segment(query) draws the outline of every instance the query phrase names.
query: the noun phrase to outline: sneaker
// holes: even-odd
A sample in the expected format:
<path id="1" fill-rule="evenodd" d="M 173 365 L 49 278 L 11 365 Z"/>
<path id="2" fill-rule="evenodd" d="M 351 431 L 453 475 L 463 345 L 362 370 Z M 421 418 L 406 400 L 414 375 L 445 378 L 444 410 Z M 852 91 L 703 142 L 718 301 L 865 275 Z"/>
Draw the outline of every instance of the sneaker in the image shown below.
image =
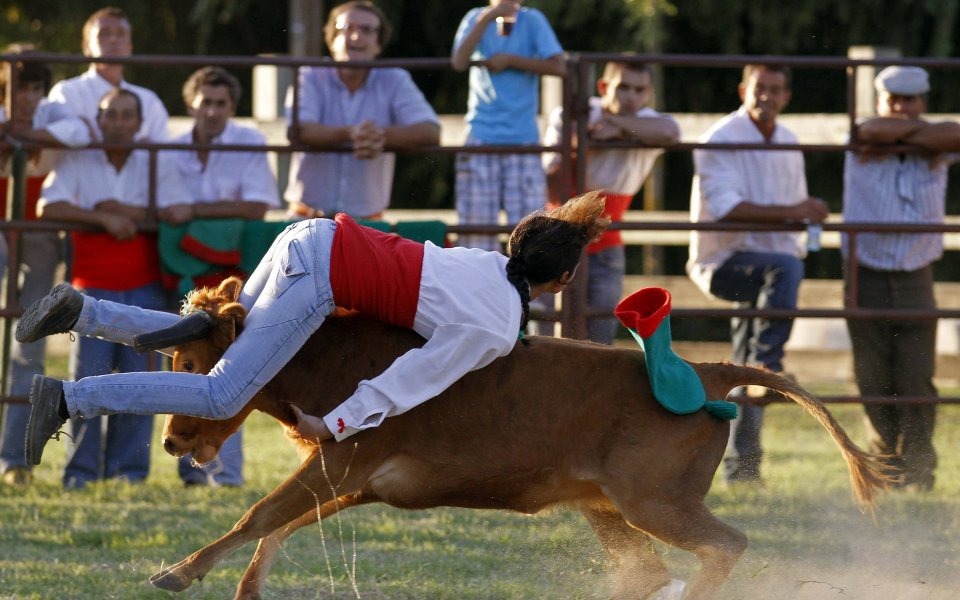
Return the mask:
<path id="1" fill-rule="evenodd" d="M 55 287 L 45 296 L 31 305 L 25 310 L 18 323 L 15 334 L 17 342 L 24 343 L 34 342 L 49 335 L 69 332 L 78 319 L 83 306 L 83 295 L 67 283 L 62 283 Z"/>
<path id="2" fill-rule="evenodd" d="M 55 436 L 59 441 L 59 433 L 61 426 L 67 421 L 59 415 L 59 406 L 64 397 L 62 381 L 37 374 L 33 378 L 30 393 L 31 412 L 28 421 L 25 447 L 27 462 L 32 465 L 39 465 L 44 447 L 49 439 Z"/>
<path id="3" fill-rule="evenodd" d="M 14 466 L 3 473 L 2 480 L 3 484 L 17 488 L 27 488 L 32 482 L 32 471 L 28 468 L 24 466 Z"/>

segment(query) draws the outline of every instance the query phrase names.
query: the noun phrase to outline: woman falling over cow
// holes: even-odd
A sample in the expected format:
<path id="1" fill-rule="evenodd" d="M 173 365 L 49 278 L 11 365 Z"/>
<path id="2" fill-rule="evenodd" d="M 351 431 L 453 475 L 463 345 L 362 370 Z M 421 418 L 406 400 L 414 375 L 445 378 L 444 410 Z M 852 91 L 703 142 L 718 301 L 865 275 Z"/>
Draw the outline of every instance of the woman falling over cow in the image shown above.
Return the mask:
<path id="1" fill-rule="evenodd" d="M 539 211 L 524 218 L 510 235 L 507 257 L 499 253 L 467 248 L 441 248 L 429 243 L 425 245 L 358 225 L 348 215 L 297 222 L 281 233 L 246 282 L 238 300 L 248 311 L 242 331 L 208 375 L 182 372 L 118 373 L 65 381 L 37 375 L 32 382 L 26 452 L 30 464 L 39 464 L 44 447 L 69 417 L 91 417 L 116 413 L 184 415 L 223 420 L 236 415 L 290 360 L 336 307 L 352 309 L 394 325 L 411 328 L 428 341 L 403 355 L 379 376 L 361 382 L 354 394 L 322 419 L 296 411 L 299 434 L 308 439 L 339 441 L 435 397 L 467 373 L 511 352 L 528 320 L 528 303 L 542 294 L 558 292 L 573 279 L 584 247 L 601 233 L 609 223 L 598 195 L 590 192 L 550 211 Z M 32 342 L 49 335 L 70 332 L 133 346 L 136 336 L 158 331 L 153 348 L 173 346 L 185 340 L 178 330 L 209 318 L 204 311 L 177 315 L 94 299 L 63 283 L 25 311 L 15 332 L 19 342 Z"/>

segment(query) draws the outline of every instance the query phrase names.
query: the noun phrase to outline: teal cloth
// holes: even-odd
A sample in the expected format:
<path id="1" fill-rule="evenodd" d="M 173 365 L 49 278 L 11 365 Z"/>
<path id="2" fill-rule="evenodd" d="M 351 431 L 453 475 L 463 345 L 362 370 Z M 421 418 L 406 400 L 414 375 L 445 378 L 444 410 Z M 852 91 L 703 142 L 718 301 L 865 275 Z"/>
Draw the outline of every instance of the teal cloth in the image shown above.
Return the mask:
<path id="1" fill-rule="evenodd" d="M 671 344 L 672 340 L 669 315 L 661 321 L 651 336 L 644 338 L 633 328 L 628 329 L 644 351 L 644 358 L 655 398 L 670 412 L 683 415 L 692 413 L 704 408 L 709 414 L 720 419 L 731 420 L 737 417 L 737 404 L 725 401 L 707 401 L 705 391 L 699 377 L 691 366 L 672 351 Z"/>
<path id="2" fill-rule="evenodd" d="M 177 294 L 184 295 L 194 288 L 193 278 L 199 276 L 208 274 L 221 268 L 220 266 L 213 265 L 186 252 L 180 246 L 180 242 L 188 230 L 189 222 L 177 225 L 161 222 L 158 228 L 158 244 L 161 266 L 164 272 L 174 275 L 177 279 Z"/>
<path id="3" fill-rule="evenodd" d="M 247 221 L 244 227 L 240 247 L 241 255 L 240 270 L 248 274 L 253 272 L 274 241 L 280 233 L 295 221 Z"/>
<path id="4" fill-rule="evenodd" d="M 382 232 L 389 233 L 391 232 L 392 227 L 390 223 L 385 221 L 379 220 L 369 220 L 357 219 L 356 221 L 359 225 L 374 229 Z"/>
<path id="5" fill-rule="evenodd" d="M 159 223 L 159 249 L 163 270 L 178 277 L 178 293 L 185 294 L 195 288 L 193 278 L 220 272 L 224 266 L 211 264 L 183 250 L 179 244 L 185 235 L 192 232 L 206 240 L 210 247 L 225 250 L 236 238 L 236 220 L 204 220 L 202 227 L 192 226 L 192 222 L 179 225 Z M 278 235 L 292 223 L 288 221 L 267 221 L 247 220 L 242 222 L 242 232 L 239 237 L 240 262 L 237 268 L 248 274 L 253 272 Z M 398 235 L 422 243 L 428 240 L 441 247 L 445 246 L 446 225 L 440 221 L 414 221 L 397 223 L 396 227 Z M 385 232 L 390 232 L 393 226 L 387 221 L 357 221 L 362 225 Z M 221 237 L 218 244 L 218 228 L 223 228 Z"/>
<path id="6" fill-rule="evenodd" d="M 437 220 L 429 220 L 425 221 L 414 221 L 398 222 L 396 228 L 397 234 L 404 238 L 423 243 L 429 241 L 439 247 L 445 247 L 446 241 L 447 226 L 444 222 Z"/>

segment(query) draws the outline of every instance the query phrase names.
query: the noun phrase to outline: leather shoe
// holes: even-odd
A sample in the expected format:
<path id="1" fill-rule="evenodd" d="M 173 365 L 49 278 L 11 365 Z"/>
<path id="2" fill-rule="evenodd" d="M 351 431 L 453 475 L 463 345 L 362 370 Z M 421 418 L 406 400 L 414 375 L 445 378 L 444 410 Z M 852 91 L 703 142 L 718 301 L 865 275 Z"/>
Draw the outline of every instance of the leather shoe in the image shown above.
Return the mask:
<path id="1" fill-rule="evenodd" d="M 28 420 L 25 450 L 28 464 L 39 466 L 44 447 L 51 437 L 55 436 L 59 441 L 59 430 L 66 420 L 60 416 L 59 411 L 60 404 L 64 397 L 62 381 L 37 374 L 33 378 L 30 393 L 31 412 Z"/>

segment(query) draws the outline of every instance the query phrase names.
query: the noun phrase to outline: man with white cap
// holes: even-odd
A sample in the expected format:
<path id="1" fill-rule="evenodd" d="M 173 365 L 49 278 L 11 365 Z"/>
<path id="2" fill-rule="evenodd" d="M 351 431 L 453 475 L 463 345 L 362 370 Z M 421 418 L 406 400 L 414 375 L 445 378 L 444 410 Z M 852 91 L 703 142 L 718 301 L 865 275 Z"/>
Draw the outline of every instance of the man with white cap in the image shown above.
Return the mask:
<path id="1" fill-rule="evenodd" d="M 960 125 L 953 122 L 931 123 L 920 118 L 927 107 L 928 73 L 919 67 L 893 66 L 884 69 L 875 77 L 878 116 L 858 124 L 854 138 L 859 150 L 846 153 L 844 176 L 844 221 L 863 223 L 935 223 L 944 221 L 948 165 L 960 158 L 952 153 L 960 151 Z M 943 255 L 943 241 L 941 233 L 863 233 L 856 237 L 856 264 L 850 264 L 850 240 L 844 235 L 842 250 L 848 273 L 857 273 L 856 298 L 847 297 L 856 307 L 879 309 L 936 309 L 931 264 Z M 937 391 L 932 381 L 935 368 L 936 320 L 897 320 L 847 319 L 853 349 L 855 377 L 862 396 L 937 397 Z M 909 490 L 924 491 L 932 489 L 937 458 L 932 443 L 935 415 L 934 404 L 893 403 L 865 405 L 871 450 L 889 456 L 890 465 L 902 476 L 901 485 Z M 891 151 L 891 145 L 912 146 L 913 152 Z"/>

